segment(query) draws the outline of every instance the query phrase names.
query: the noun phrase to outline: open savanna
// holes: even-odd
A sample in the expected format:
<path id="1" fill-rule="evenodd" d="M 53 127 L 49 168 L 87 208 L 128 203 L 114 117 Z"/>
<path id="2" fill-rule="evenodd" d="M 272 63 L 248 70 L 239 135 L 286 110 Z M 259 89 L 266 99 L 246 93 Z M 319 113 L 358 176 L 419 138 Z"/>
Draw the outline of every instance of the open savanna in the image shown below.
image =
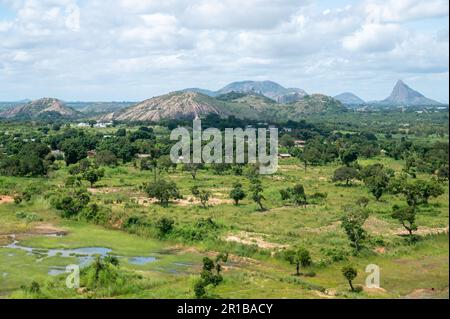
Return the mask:
<path id="1" fill-rule="evenodd" d="M 118 256 L 122 269 L 141 275 L 138 289 L 124 290 L 113 296 L 119 298 L 194 298 L 193 285 L 200 273 L 204 256 L 214 256 L 220 252 L 230 252 L 229 260 L 224 264 L 223 283 L 216 287 L 208 287 L 211 294 L 223 298 L 363 298 L 448 297 L 449 274 L 448 263 L 449 250 L 448 239 L 448 184 L 443 184 L 446 194 L 430 200 L 427 206 L 421 207 L 417 218 L 419 241 L 412 245 L 405 242 L 402 225 L 391 217 L 392 206 L 406 201 L 401 195 L 384 194 L 377 202 L 362 182 L 355 181 L 349 186 L 341 186 L 331 182 L 334 170 L 340 166 L 338 162 L 323 166 L 308 166 L 306 171 L 298 158 L 280 160 L 278 173 L 261 177 L 266 211 L 260 212 L 250 196 L 248 179 L 244 176 L 218 175 L 211 169 L 200 169 L 195 179 L 179 167 L 171 172 L 157 171 L 157 178 L 173 180 L 178 186 L 184 198 L 171 202 L 164 208 L 146 195 L 139 186 L 156 178 L 153 171 L 143 171 L 131 163 L 114 167 L 106 167 L 104 177 L 92 187 L 83 180 L 91 195 L 91 201 L 109 207 L 118 220 L 108 225 L 96 225 L 77 220 L 62 219 L 43 194 L 58 191 L 69 175 L 67 167 L 61 161 L 59 170 L 53 171 L 45 178 L 0 177 L 0 196 L 6 199 L 31 187 L 39 190 L 31 200 L 16 204 L 10 200 L 0 202 L 0 245 L 11 243 L 13 233 L 20 245 L 40 250 L 59 248 L 103 247 L 111 249 L 113 254 Z M 53 276 L 48 274 L 49 267 L 64 267 L 77 259 L 57 256 L 43 258 L 17 249 L 0 248 L 0 297 L 23 297 L 20 287 L 38 281 L 47 297 L 64 298 L 82 298 L 87 296 L 82 292 L 65 288 L 64 283 L 65 274 Z M 167 216 L 175 221 L 175 229 L 189 228 L 201 219 L 210 218 L 219 226 L 213 235 L 200 240 L 189 240 L 182 237 L 170 236 L 164 240 L 158 239 L 155 228 L 124 230 L 121 223 L 129 216 L 140 216 L 151 222 Z M 357 199 L 364 196 L 370 199 L 367 209 L 371 213 L 364 226 L 370 235 L 368 247 L 357 256 L 353 256 L 349 242 L 340 225 L 344 206 L 354 204 Z M 377 264 L 381 270 L 381 289 L 366 289 L 359 293 L 349 292 L 348 285 L 340 269 L 349 262 L 357 268 L 358 275 L 354 283 L 363 285 L 366 277 L 365 268 L 368 264 Z M 328 194 L 325 200 L 302 208 L 281 201 L 279 190 L 299 183 L 303 185 L 308 196 L 317 192 Z M 307 247 L 314 263 L 302 272 L 315 275 L 294 277 L 295 268 L 280 257 L 283 249 L 298 246 Z M 404 161 L 381 156 L 369 159 L 359 159 L 358 163 L 363 166 L 379 162 L 399 173 L 404 166 Z M 194 184 L 213 193 L 207 207 L 203 208 L 190 192 Z M 228 196 L 232 186 L 237 181 L 242 183 L 247 197 L 236 206 Z M 154 262 L 138 265 L 129 262 L 131 257 L 156 257 Z M 36 214 L 41 220 L 28 222 L 16 216 L 21 212 Z M 63 232 L 63 236 L 51 236 L 52 230 Z M 418 175 L 426 180 L 429 175 Z"/>

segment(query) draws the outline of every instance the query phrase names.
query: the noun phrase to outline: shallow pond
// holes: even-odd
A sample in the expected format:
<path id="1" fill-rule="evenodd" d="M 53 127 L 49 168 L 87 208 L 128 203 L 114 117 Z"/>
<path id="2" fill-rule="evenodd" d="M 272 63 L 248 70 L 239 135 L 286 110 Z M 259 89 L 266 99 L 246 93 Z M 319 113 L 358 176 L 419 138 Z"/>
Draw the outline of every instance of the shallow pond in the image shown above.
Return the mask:
<path id="1" fill-rule="evenodd" d="M 89 265 L 98 256 L 104 257 L 108 255 L 113 255 L 111 250 L 110 248 L 102 247 L 86 247 L 70 249 L 50 249 L 34 248 L 20 245 L 16 239 L 14 242 L 6 246 L 1 246 L 0 248 L 16 249 L 19 250 L 26 251 L 28 255 L 35 255 L 38 262 L 45 258 L 51 257 L 78 258 L 78 266 L 83 267 Z M 137 256 L 133 257 L 128 257 L 128 262 L 137 265 L 144 265 L 156 261 L 157 258 L 149 256 Z M 65 267 L 55 266 L 50 266 L 49 269 L 48 274 L 54 276 L 62 274 L 66 272 Z M 14 254 L 8 254 L 8 256 L 14 256 Z M 122 257 L 120 256 L 114 255 L 117 257 Z"/>

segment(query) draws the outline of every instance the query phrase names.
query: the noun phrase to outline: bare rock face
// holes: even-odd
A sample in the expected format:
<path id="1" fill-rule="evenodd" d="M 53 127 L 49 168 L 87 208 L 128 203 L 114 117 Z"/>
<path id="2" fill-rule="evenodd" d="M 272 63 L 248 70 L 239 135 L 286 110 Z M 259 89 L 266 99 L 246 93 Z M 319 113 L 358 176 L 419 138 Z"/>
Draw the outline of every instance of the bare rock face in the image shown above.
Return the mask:
<path id="1" fill-rule="evenodd" d="M 399 80 L 396 84 L 390 96 L 383 100 L 382 103 L 395 105 L 414 106 L 441 105 L 441 103 L 425 97 L 425 96 L 418 92 L 414 90 L 404 83 L 403 81 Z"/>
<path id="2" fill-rule="evenodd" d="M 209 114 L 216 114 L 222 116 L 228 116 L 230 113 L 225 106 L 225 103 L 200 93 L 187 91 L 188 92 L 175 92 L 143 101 L 135 105 L 108 116 L 110 118 L 122 121 L 158 121 L 164 119 L 184 119 L 200 117 Z"/>
<path id="3" fill-rule="evenodd" d="M 61 101 L 55 98 L 40 98 L 42 99 L 35 100 L 25 104 L 23 104 L 0 113 L 0 117 L 10 118 L 19 117 L 27 117 L 34 118 L 44 114 L 45 113 L 54 114 L 58 114 L 62 117 L 73 117 L 78 115 L 78 112 L 71 108 L 67 106 Z"/>

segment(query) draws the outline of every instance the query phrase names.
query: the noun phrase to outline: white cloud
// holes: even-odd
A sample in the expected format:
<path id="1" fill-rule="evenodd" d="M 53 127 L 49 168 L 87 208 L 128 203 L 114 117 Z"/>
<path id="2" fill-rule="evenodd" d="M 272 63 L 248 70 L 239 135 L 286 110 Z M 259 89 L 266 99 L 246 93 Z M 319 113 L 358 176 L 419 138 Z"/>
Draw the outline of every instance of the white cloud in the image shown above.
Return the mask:
<path id="1" fill-rule="evenodd" d="M 394 48 L 398 41 L 402 39 L 405 35 L 400 26 L 393 24 L 380 24 L 372 23 L 363 25 L 361 29 L 348 36 L 343 38 L 342 43 L 344 48 L 353 51 L 364 51 L 369 52 L 384 51 L 388 51 Z"/>
<path id="2" fill-rule="evenodd" d="M 426 75 L 428 79 L 439 78 L 436 91 L 448 96 L 448 90 L 442 85 L 442 74 L 448 74 L 448 28 L 439 17 L 448 16 L 448 0 L 392 0 L 384 1 L 366 0 L 350 5 L 335 7 L 330 2 L 324 7 L 317 6 L 312 0 L 221 0 L 106 0 L 0 0 L 16 13 L 16 17 L 0 22 L 0 80 L 7 85 L 2 92 L 10 92 L 19 98 L 41 95 L 51 95 L 45 90 L 65 94 L 93 94 L 79 99 L 138 99 L 188 86 L 205 86 L 214 90 L 229 81 L 249 78 L 278 80 L 286 85 L 303 87 L 308 91 L 326 91 L 338 85 L 357 83 L 363 91 L 367 84 L 375 90 L 381 83 L 418 74 Z M 423 27 L 428 21 L 434 22 L 427 28 Z M 13 88 L 20 84 L 21 91 Z M 36 78 L 42 86 L 36 86 Z"/>

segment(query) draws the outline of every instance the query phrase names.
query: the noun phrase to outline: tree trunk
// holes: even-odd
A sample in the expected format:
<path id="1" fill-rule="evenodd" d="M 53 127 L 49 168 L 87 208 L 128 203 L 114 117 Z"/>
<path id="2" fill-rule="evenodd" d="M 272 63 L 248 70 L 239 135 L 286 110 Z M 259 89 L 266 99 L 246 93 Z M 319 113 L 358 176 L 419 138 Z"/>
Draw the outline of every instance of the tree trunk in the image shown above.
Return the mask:
<path id="1" fill-rule="evenodd" d="M 300 266 L 298 262 L 296 265 L 296 275 L 299 276 L 300 276 L 300 271 L 299 273 Z"/>
<path id="2" fill-rule="evenodd" d="M 354 288 L 351 280 L 349 280 L 349 284 L 352 292 L 353 290 L 354 292 Z"/>

